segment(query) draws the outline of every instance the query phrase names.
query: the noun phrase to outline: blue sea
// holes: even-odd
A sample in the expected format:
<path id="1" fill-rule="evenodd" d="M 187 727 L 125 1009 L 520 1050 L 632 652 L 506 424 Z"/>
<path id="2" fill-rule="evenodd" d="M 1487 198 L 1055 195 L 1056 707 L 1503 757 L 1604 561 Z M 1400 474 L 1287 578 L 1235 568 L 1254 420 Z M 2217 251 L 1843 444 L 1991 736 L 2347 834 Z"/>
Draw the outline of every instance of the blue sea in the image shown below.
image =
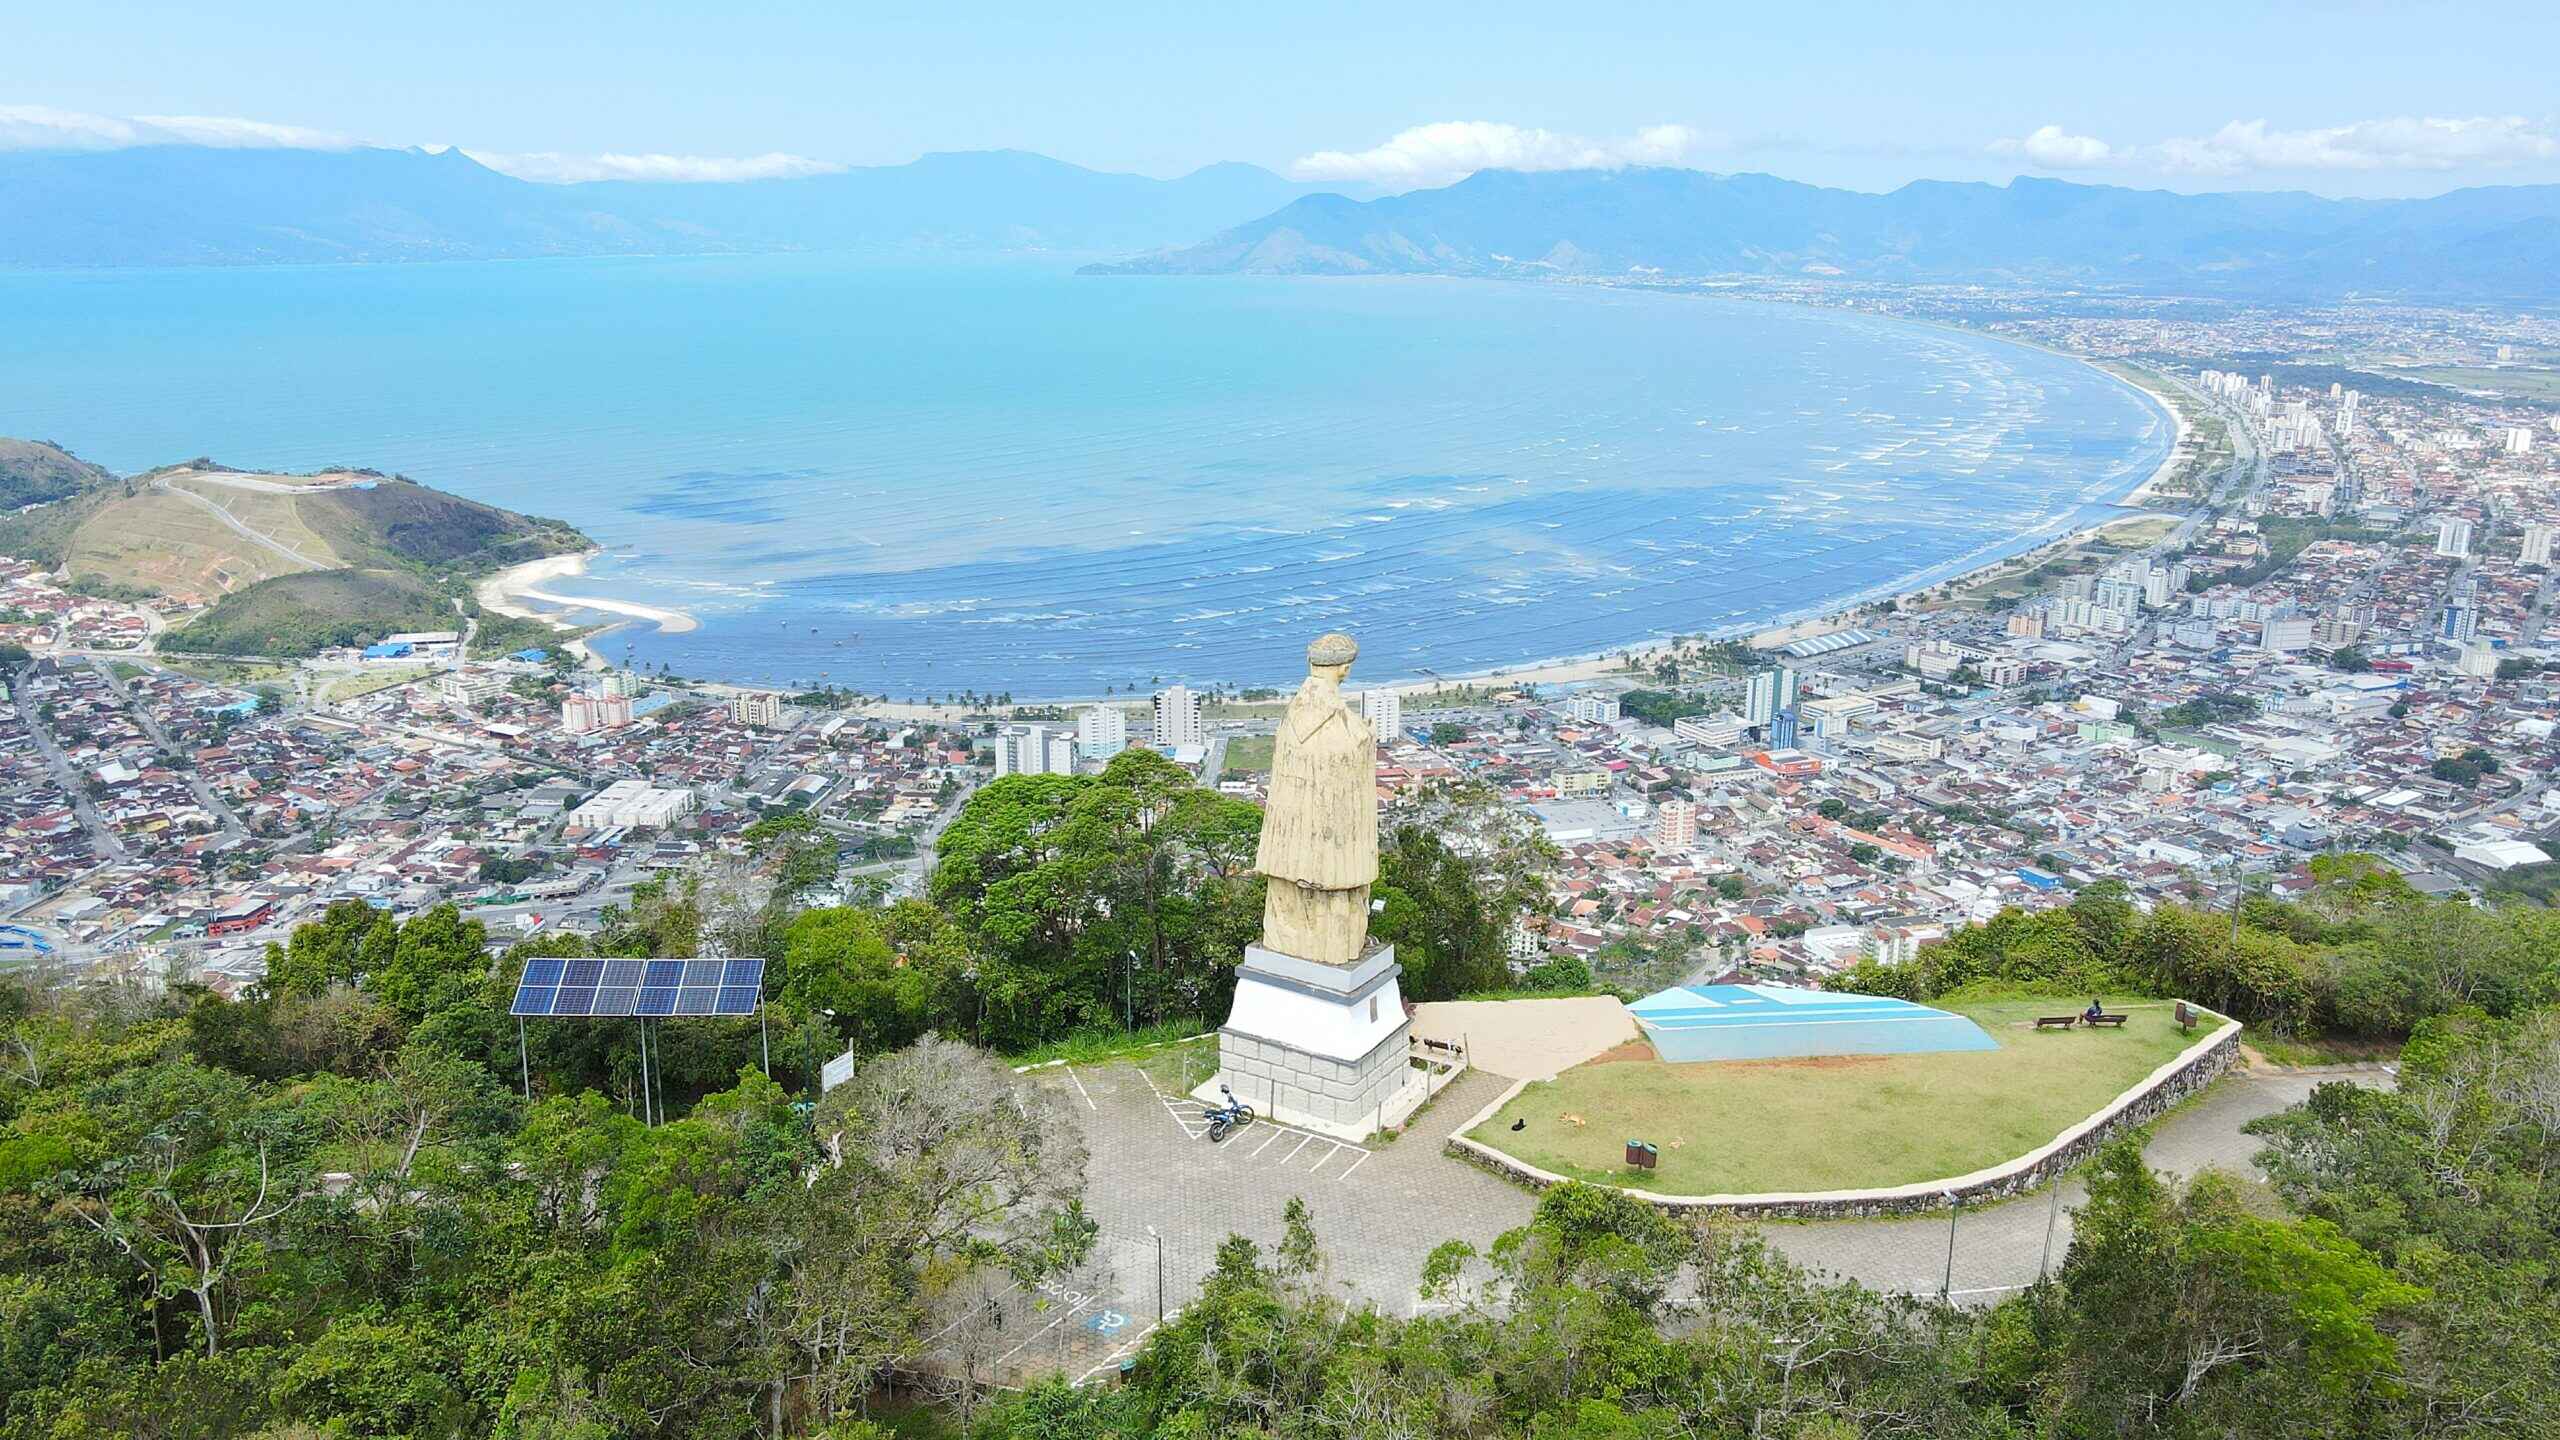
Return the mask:
<path id="1" fill-rule="evenodd" d="M 2173 443 L 2173 422 L 2144 396 L 2072 360 L 1982 337 L 1852 314 L 1695 296 L 1486 280 L 1076 277 L 1061 266 L 890 267 L 838 256 L 0 274 L 0 433 L 54 440 L 122 472 L 202 454 L 241 467 L 373 466 L 496 504 L 571 520 L 606 547 L 589 574 L 547 588 L 684 609 L 702 622 L 688 634 L 626 626 L 603 648 L 683 675 L 759 683 L 823 682 L 902 697 L 1005 691 L 1020 699 L 1294 679 L 1308 637 L 1339 627 L 1363 644 L 1357 681 L 1447 675 L 1754 625 L 1973 565 L 2082 523 L 2151 474 Z"/>

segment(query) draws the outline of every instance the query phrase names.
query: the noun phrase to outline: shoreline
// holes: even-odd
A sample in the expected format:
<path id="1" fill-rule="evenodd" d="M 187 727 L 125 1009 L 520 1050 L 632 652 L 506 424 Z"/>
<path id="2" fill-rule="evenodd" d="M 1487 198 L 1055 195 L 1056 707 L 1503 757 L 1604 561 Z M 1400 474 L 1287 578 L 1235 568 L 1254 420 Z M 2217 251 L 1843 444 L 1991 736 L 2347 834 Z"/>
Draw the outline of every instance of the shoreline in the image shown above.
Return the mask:
<path id="1" fill-rule="evenodd" d="M 579 609 L 625 617 L 602 628 L 597 635 L 634 621 L 650 622 L 665 634 L 682 634 L 699 628 L 699 622 L 685 611 L 607 598 L 561 594 L 542 588 L 550 582 L 584 576 L 590 559 L 603 551 L 599 548 L 573 554 L 547 556 L 503 569 L 480 581 L 474 593 L 481 608 L 498 614 L 545 623 L 562 632 L 577 628 L 563 617 Z M 564 647 L 590 667 L 614 669 L 591 649 L 592 635 L 565 642 Z"/>
<path id="2" fill-rule="evenodd" d="M 1584 655 L 1548 658 L 1419 680 L 1402 679 L 1354 687 L 1359 694 L 1373 689 L 1410 698 L 1458 688 L 1510 688 L 1525 685 L 1571 684 L 1622 675 L 1629 655 L 1637 668 L 1646 667 L 1683 645 L 1783 635 L 1804 639 L 1846 628 L 1847 617 L 1884 605 L 1900 605 L 1936 591 L 1958 589 L 1990 573 L 2085 543 L 2116 527 L 2184 516 L 2186 511 L 2130 510 L 2128 500 L 2108 503 L 2128 512 L 2096 518 L 2019 549 L 1916 584 L 1896 581 L 1890 591 L 1871 592 L 1792 617 L 1776 617 L 1752 627 L 1723 633 L 1704 632 L 1674 640 L 1654 639 Z M 861 712 L 887 719 L 952 722 L 970 718 L 990 719 L 1025 710 L 1067 710 L 1096 706 L 1144 708 L 1149 697 L 1133 694 L 1023 699 L 1008 707 L 976 707 L 895 700 L 862 702 Z M 699 681 L 693 688 L 720 691 L 775 690 L 723 681 Z M 1279 686 L 1277 698 L 1285 698 L 1289 686 Z"/>

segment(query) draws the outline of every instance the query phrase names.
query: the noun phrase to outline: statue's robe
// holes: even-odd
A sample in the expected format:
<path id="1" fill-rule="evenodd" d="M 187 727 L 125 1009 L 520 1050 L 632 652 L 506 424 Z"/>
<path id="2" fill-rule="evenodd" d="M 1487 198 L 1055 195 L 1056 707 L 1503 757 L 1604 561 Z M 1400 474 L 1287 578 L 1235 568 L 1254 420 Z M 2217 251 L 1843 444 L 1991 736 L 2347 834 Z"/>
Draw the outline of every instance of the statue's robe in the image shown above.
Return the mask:
<path id="1" fill-rule="evenodd" d="M 1366 942 L 1369 890 L 1377 875 L 1377 827 L 1374 735 L 1367 721 L 1343 703 L 1337 678 L 1319 673 L 1307 677 L 1290 703 L 1275 739 L 1270 793 L 1254 868 L 1268 878 L 1263 942 L 1266 948 L 1305 960 L 1337 964 L 1357 960 Z"/>

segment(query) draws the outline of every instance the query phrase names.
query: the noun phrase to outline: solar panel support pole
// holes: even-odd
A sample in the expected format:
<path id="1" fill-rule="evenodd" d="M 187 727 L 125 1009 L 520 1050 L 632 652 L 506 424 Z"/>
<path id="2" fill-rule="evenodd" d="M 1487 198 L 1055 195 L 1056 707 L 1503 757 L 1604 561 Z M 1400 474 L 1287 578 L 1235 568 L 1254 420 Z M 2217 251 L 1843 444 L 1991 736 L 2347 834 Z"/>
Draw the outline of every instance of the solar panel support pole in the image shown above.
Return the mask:
<path id="1" fill-rule="evenodd" d="M 523 1018 L 519 1015 L 519 1036 L 520 1068 L 522 1072 L 524 1094 L 527 1101 L 530 1102 L 529 1056 L 526 1040 L 526 1029 Z"/>
<path id="2" fill-rule="evenodd" d="M 759 998 L 757 1007 L 760 1035 L 761 1066 L 766 1078 L 770 1080 L 770 1054 L 769 1027 L 766 1015 Z"/>
<path id="3" fill-rule="evenodd" d="M 646 1020 L 638 1020 L 639 1061 L 639 1097 L 644 1125 L 655 1125 L 654 1106 L 651 1098 L 649 1082 L 649 1046 Z"/>

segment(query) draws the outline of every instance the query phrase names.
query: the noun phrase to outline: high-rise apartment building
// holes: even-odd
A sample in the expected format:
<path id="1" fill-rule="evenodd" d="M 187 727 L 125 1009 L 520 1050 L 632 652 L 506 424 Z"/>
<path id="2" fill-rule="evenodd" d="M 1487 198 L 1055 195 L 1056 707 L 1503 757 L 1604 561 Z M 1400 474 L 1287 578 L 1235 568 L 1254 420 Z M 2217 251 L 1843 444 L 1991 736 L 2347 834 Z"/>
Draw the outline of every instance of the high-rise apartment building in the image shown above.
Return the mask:
<path id="1" fill-rule="evenodd" d="M 1077 764 L 1077 743 L 1075 737 L 1063 730 L 1039 725 L 1007 727 L 992 738 L 992 756 L 995 774 L 998 778 L 1015 774 L 1074 774 Z"/>
<path id="2" fill-rule="evenodd" d="M 1126 748 L 1126 713 L 1116 706 L 1096 705 L 1079 711 L 1075 740 L 1084 758 L 1106 762 Z"/>
<path id="3" fill-rule="evenodd" d="M 2472 536 L 2472 526 L 2469 520 L 2458 517 L 2445 517 L 2440 519 L 2435 554 L 2440 557 L 2453 558 L 2468 558 Z"/>
<path id="4" fill-rule="evenodd" d="M 779 728 L 783 723 L 783 697 L 777 692 L 755 691 L 743 691 L 732 698 L 731 717 L 739 724 L 760 728 Z"/>
<path id="5" fill-rule="evenodd" d="M 1622 716 L 1622 704 L 1618 696 L 1592 691 L 1573 694 L 1568 703 L 1568 712 L 1574 721 L 1589 724 L 1615 723 Z"/>
<path id="6" fill-rule="evenodd" d="M 630 723 L 632 717 L 631 702 L 628 696 L 609 693 L 601 694 L 575 693 L 562 701 L 561 728 L 564 733 L 575 735 L 592 733 L 619 728 Z"/>
<path id="7" fill-rule="evenodd" d="M 1401 737 L 1403 730 L 1401 694 L 1388 690 L 1370 690 L 1361 695 L 1361 711 L 1380 745 L 1388 744 Z"/>
<path id="8" fill-rule="evenodd" d="M 2523 527 L 2521 564 L 2548 566 L 2551 562 L 2555 534 L 2560 536 L 2560 527 L 2549 523 L 2533 523 Z"/>
<path id="9" fill-rule="evenodd" d="M 1157 693 L 1153 698 L 1153 719 L 1152 742 L 1157 749 L 1167 750 L 1189 746 L 1204 746 L 1206 741 L 1200 696 L 1178 684 Z"/>
<path id="10" fill-rule="evenodd" d="M 1799 701 L 1801 683 L 1799 673 L 1791 667 L 1782 666 L 1754 673 L 1748 681 L 1745 710 L 1746 724 L 1765 727 L 1772 724 L 1780 711 L 1792 711 Z"/>
<path id="11" fill-rule="evenodd" d="M 1695 803 L 1685 799 L 1665 799 L 1657 809 L 1652 829 L 1652 842 L 1657 850 L 1672 853 L 1685 852 L 1695 847 L 1697 828 Z"/>

